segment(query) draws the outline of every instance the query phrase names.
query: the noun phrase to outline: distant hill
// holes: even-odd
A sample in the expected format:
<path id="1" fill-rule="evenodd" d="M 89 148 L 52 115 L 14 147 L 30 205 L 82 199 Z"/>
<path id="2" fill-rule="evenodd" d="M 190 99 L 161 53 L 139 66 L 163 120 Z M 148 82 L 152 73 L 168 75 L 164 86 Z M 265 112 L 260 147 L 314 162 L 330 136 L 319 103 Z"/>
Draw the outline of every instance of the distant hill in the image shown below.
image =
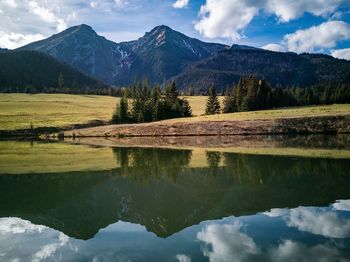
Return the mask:
<path id="1" fill-rule="evenodd" d="M 0 53 L 0 91 L 3 92 L 19 92 L 34 91 L 38 92 L 51 90 L 58 91 L 66 91 L 68 87 L 72 91 L 97 90 L 108 87 L 99 81 L 83 74 L 70 66 L 58 61 L 50 56 L 34 51 L 10 51 Z"/>
<path id="2" fill-rule="evenodd" d="M 235 45 L 230 49 L 221 51 L 216 54 L 189 66 L 181 73 L 177 76 L 173 78 L 180 88 L 192 87 L 197 90 L 206 90 L 212 83 L 219 89 L 230 86 L 238 81 L 241 75 L 252 74 L 265 79 L 273 86 L 296 86 L 305 87 L 318 84 L 335 83 L 350 83 L 350 61 L 337 59 L 327 55 L 317 54 L 297 54 L 289 52 L 277 52 L 269 51 L 257 48 L 245 48 Z"/>
<path id="3" fill-rule="evenodd" d="M 78 25 L 43 40 L 35 42 L 20 48 L 17 50 L 33 50 L 48 54 L 90 76 L 110 84 L 118 86 L 127 86 L 132 84 L 137 80 L 148 77 L 151 82 L 161 84 L 174 79 L 182 90 L 191 87 L 196 90 L 205 90 L 213 83 L 220 91 L 223 87 L 232 86 L 243 75 L 252 74 L 265 79 L 273 86 L 295 86 L 306 87 L 318 84 L 328 84 L 329 82 L 350 83 L 350 61 L 337 59 L 327 55 L 315 54 L 297 54 L 289 52 L 274 52 L 244 45 L 233 45 L 231 48 L 225 45 L 212 43 L 206 43 L 197 39 L 191 38 L 164 25 L 156 27 L 142 37 L 134 41 L 115 43 L 100 36 L 89 25 Z"/>
<path id="4" fill-rule="evenodd" d="M 50 55 L 62 61 L 67 63 L 85 73 L 111 84 L 120 85 L 128 85 L 139 79 L 147 76 L 151 81 L 161 83 L 170 78 L 180 73 L 186 66 L 209 56 L 227 47 L 226 45 L 207 43 L 186 36 L 166 26 L 158 26 L 137 40 L 128 42 L 116 43 L 110 41 L 99 35 L 88 25 L 80 25 L 68 29 L 60 33 L 43 40 L 35 42 L 20 48 L 19 50 L 33 50 L 42 52 Z"/>
<path id="5" fill-rule="evenodd" d="M 7 52 L 8 50 L 9 49 L 0 48 L 0 53 Z"/>

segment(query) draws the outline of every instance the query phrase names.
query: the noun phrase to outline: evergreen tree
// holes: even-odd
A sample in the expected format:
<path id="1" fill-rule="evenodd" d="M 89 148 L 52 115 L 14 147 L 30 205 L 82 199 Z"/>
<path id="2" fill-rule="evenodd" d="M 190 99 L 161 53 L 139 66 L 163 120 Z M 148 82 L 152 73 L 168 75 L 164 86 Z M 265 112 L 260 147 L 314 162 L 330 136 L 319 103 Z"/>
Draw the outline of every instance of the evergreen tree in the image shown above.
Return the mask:
<path id="1" fill-rule="evenodd" d="M 235 97 L 235 89 L 234 87 L 230 89 L 228 89 L 226 90 L 223 103 L 223 113 L 230 113 L 235 112 L 237 111 Z"/>
<path id="2" fill-rule="evenodd" d="M 161 94 L 160 87 L 157 85 L 155 85 L 153 89 L 152 98 L 153 109 L 152 112 L 152 120 L 155 121 L 159 120 L 160 119 L 161 101 Z"/>
<path id="3" fill-rule="evenodd" d="M 128 100 L 125 95 L 120 100 L 119 104 L 117 106 L 112 118 L 112 123 L 116 124 L 129 123 L 130 121 L 128 106 Z"/>
<path id="4" fill-rule="evenodd" d="M 208 91 L 208 94 L 209 96 L 207 101 L 205 114 L 208 115 L 216 114 L 220 114 L 220 104 L 217 96 L 215 87 L 213 86 L 211 86 Z"/>
<path id="5" fill-rule="evenodd" d="M 61 89 L 64 87 L 64 80 L 62 72 L 60 72 L 58 78 L 58 88 Z"/>
<path id="6" fill-rule="evenodd" d="M 181 117 L 191 117 L 192 115 L 192 110 L 188 101 L 189 100 L 183 99 L 180 101 L 182 102 L 181 109 Z"/>

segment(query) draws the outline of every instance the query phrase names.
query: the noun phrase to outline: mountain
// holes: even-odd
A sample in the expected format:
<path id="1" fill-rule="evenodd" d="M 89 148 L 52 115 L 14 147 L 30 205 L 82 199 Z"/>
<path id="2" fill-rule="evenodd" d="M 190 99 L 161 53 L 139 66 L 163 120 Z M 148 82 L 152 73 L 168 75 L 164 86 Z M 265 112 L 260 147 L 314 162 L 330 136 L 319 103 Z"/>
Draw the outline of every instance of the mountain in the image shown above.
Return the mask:
<path id="1" fill-rule="evenodd" d="M 327 55 L 315 54 L 302 54 L 275 52 L 249 46 L 239 45 L 228 46 L 214 43 L 206 43 L 194 38 L 191 38 L 164 25 L 156 27 L 142 37 L 134 41 L 115 43 L 99 35 L 89 25 L 78 25 L 41 41 L 35 42 L 20 48 L 19 50 L 33 50 L 48 54 L 90 76 L 110 84 L 121 86 L 126 86 L 146 77 L 152 82 L 161 84 L 174 79 L 182 90 L 191 87 L 198 91 L 204 91 L 213 83 L 219 90 L 224 87 L 231 86 L 243 75 L 252 74 L 265 79 L 273 86 L 298 86 L 305 87 L 318 84 L 325 84 L 329 82 L 350 83 L 350 61 L 340 60 Z"/>
<path id="2" fill-rule="evenodd" d="M 43 89 L 55 91 L 62 91 L 61 89 L 69 88 L 72 91 L 81 91 L 93 89 L 95 90 L 108 87 L 97 80 L 92 78 L 65 64 L 57 60 L 50 56 L 34 51 L 10 51 L 6 52 L 0 53 L 0 92 L 15 92 L 38 91 L 43 91 Z"/>
<path id="3" fill-rule="evenodd" d="M 273 86 L 298 86 L 305 87 L 318 84 L 331 82 L 344 83 L 349 83 L 350 79 L 350 61 L 337 59 L 327 55 L 319 54 L 297 54 L 289 52 L 275 52 L 256 48 L 233 45 L 230 49 L 220 51 L 216 54 L 189 66 L 181 73 L 177 76 L 173 78 L 180 88 L 192 87 L 197 90 L 206 91 L 209 86 L 213 84 L 219 89 L 230 86 L 238 81 L 242 75 L 252 74 L 265 79 Z"/>
<path id="4" fill-rule="evenodd" d="M 127 85 L 131 83 L 136 79 L 140 79 L 147 76 L 151 81 L 160 83 L 180 73 L 187 65 L 205 58 L 225 48 L 225 45 L 217 44 L 205 43 L 196 39 L 188 37 L 166 26 L 158 26 L 137 40 L 128 42 L 116 43 L 110 41 L 99 35 L 88 25 L 79 25 L 66 30 L 41 41 L 35 42 L 20 48 L 19 50 L 33 50 L 42 52 L 50 55 L 62 61 L 67 63 L 85 73 L 111 84 L 120 85 Z"/>
<path id="5" fill-rule="evenodd" d="M 90 76 L 95 77 L 107 83 L 113 83 L 113 76 L 121 73 L 121 71 L 127 63 L 124 53 L 117 44 L 104 38 L 104 37 L 97 35 L 95 31 L 88 25 L 80 25 L 78 26 L 72 27 L 60 33 L 54 35 L 46 39 L 32 43 L 23 47 L 19 48 L 19 50 L 32 50 L 41 52 L 52 56 L 70 65 L 84 73 Z"/>
<path id="6" fill-rule="evenodd" d="M 9 50 L 7 49 L 0 48 L 0 53 L 7 52 Z"/>
<path id="7" fill-rule="evenodd" d="M 193 38 L 188 37 L 183 34 L 173 30 L 166 26 L 162 25 L 155 28 L 134 42 L 124 43 L 129 46 L 130 55 L 132 58 L 132 62 L 129 69 L 125 75 L 121 75 L 116 78 L 116 83 L 129 84 L 135 79 L 141 79 L 144 77 L 148 77 L 151 82 L 156 82 L 161 83 L 170 78 L 178 74 L 188 65 L 212 55 L 227 47 L 220 44 L 206 43 Z"/>

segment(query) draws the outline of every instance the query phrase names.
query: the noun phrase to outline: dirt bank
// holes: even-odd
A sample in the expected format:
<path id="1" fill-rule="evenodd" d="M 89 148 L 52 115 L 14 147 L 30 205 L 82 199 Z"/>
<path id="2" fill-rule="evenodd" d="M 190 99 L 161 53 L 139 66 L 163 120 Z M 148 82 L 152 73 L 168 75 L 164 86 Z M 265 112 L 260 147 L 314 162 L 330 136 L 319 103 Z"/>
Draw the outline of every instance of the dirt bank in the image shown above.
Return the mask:
<path id="1" fill-rule="evenodd" d="M 141 124 L 110 125 L 97 127 L 69 130 L 64 132 L 64 137 L 141 137 L 164 136 L 218 136 L 241 135 L 279 134 L 307 134 L 350 133 L 350 115 L 344 115 L 340 116 L 299 117 L 289 118 L 242 120 L 213 121 L 175 122 L 169 122 L 165 121 Z"/>

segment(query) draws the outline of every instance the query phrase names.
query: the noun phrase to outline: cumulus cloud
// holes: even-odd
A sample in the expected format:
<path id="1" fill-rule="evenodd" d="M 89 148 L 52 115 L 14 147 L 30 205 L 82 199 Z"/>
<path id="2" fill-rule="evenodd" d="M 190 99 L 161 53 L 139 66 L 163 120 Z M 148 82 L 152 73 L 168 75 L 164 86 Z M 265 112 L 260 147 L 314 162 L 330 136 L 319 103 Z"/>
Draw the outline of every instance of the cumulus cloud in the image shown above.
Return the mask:
<path id="1" fill-rule="evenodd" d="M 10 217 L 6 218 L 1 218 L 0 221 L 0 234 L 13 234 L 34 233 L 40 233 L 44 231 L 47 227 L 39 225 L 35 225 L 33 224 L 29 221 L 14 217 Z"/>
<path id="2" fill-rule="evenodd" d="M 178 262 L 191 262 L 191 258 L 183 254 L 178 254 L 174 257 L 176 258 Z"/>
<path id="3" fill-rule="evenodd" d="M 209 258 L 209 261 L 218 261 L 222 262 L 229 261 L 316 261 L 343 261 L 344 258 L 338 249 L 326 244 L 307 245 L 287 239 L 281 240 L 280 243 L 270 246 L 266 251 L 261 247 L 247 234 L 242 232 L 242 225 L 236 220 L 231 224 L 217 224 L 215 223 L 207 225 L 197 234 L 197 239 L 204 242 L 203 254 Z M 271 212 L 263 213 L 271 217 L 281 216 L 285 216 L 288 211 L 287 209 L 272 209 Z"/>
<path id="4" fill-rule="evenodd" d="M 10 7 L 15 8 L 18 6 L 16 1 L 14 0 L 1 0 L 0 3 L 2 3 Z"/>
<path id="5" fill-rule="evenodd" d="M 336 46 L 337 42 L 343 40 L 350 39 L 350 26 L 348 23 L 341 21 L 329 21 L 321 24 L 317 26 L 313 26 L 307 29 L 299 30 L 294 33 L 286 35 L 284 39 L 289 51 L 298 52 L 298 53 L 305 52 L 314 52 L 318 48 L 331 48 Z"/>
<path id="6" fill-rule="evenodd" d="M 331 51 L 331 55 L 336 58 L 350 60 L 350 48 L 346 48 L 344 49 L 336 49 Z M 348 202 L 338 202 L 340 203 L 335 203 L 334 206 L 335 208 L 339 208 L 340 211 L 341 209 L 340 208 L 348 208 L 343 210 L 349 210 L 350 212 L 350 203 Z"/>
<path id="7" fill-rule="evenodd" d="M 280 217 L 288 213 L 288 210 L 286 209 L 276 208 L 274 208 L 269 211 L 264 212 L 261 214 L 263 214 L 270 217 Z"/>
<path id="8" fill-rule="evenodd" d="M 188 6 L 189 2 L 189 0 L 177 0 L 173 5 L 174 8 L 184 8 Z"/>
<path id="9" fill-rule="evenodd" d="M 226 262 L 243 261 L 247 260 L 253 256 L 258 254 L 260 251 L 255 243 L 252 238 L 245 234 L 240 232 L 241 226 L 242 226 L 237 220 L 232 224 L 211 224 L 205 227 L 202 231 L 198 232 L 197 237 L 199 240 L 204 242 L 205 246 L 203 250 L 204 255 L 208 257 L 210 261 L 219 261 Z"/>
<path id="10" fill-rule="evenodd" d="M 315 234 L 322 235 L 326 237 L 337 238 L 345 238 L 350 236 L 350 222 L 348 219 L 340 218 L 335 212 L 327 211 L 321 212 L 317 212 L 317 210 L 312 208 L 300 207 L 301 208 L 291 209 L 287 222 L 288 226 L 295 227 L 302 231 L 309 232 Z"/>
<path id="11" fill-rule="evenodd" d="M 27 44 L 36 41 L 40 40 L 44 38 L 44 36 L 40 34 L 26 34 L 10 33 L 8 34 L 0 31 L 0 47 L 5 48 L 13 49 Z"/>
<path id="12" fill-rule="evenodd" d="M 91 3 L 90 1 L 90 5 L 92 8 L 96 8 L 98 4 L 96 1 L 92 1 Z"/>
<path id="13" fill-rule="evenodd" d="M 55 15 L 53 11 L 48 8 L 41 6 L 35 1 L 30 1 L 28 2 L 27 3 L 28 7 L 28 11 L 35 15 L 36 15 L 41 18 L 44 22 L 53 23 L 54 23 L 58 26 L 56 26 L 58 32 L 66 29 L 67 28 L 67 24 L 65 20 L 60 18 Z"/>
<path id="14" fill-rule="evenodd" d="M 288 22 L 293 19 L 299 18 L 301 16 L 306 12 L 310 13 L 316 16 L 324 16 L 332 14 L 336 11 L 340 4 L 346 2 L 343 0 L 311 0 L 313 1 L 307 0 L 288 0 L 284 1 L 278 0 L 267 0 L 266 2 L 265 9 L 269 12 L 276 15 L 279 18 L 280 22 Z"/>
<path id="15" fill-rule="evenodd" d="M 53 243 L 45 245 L 38 251 L 32 256 L 32 262 L 38 262 L 49 258 L 52 256 L 56 253 L 58 249 L 66 245 L 69 241 L 69 237 L 63 234 L 64 233 L 59 233 L 59 235 L 58 239 L 59 239 L 58 243 Z"/>
<path id="16" fill-rule="evenodd" d="M 231 0 L 207 0 L 205 5 L 202 5 L 200 11 L 200 21 L 195 23 L 195 29 L 199 31 L 203 36 L 210 38 L 215 38 L 219 37 L 226 38 L 231 38 L 233 41 L 237 41 L 242 38 L 242 30 L 253 20 L 254 16 L 258 14 L 259 8 L 253 5 L 249 5 L 247 1 Z"/>
<path id="17" fill-rule="evenodd" d="M 263 49 L 277 52 L 281 52 L 285 51 L 285 47 L 283 45 L 279 44 L 271 43 L 272 44 L 268 44 L 261 47 Z"/>
<path id="18" fill-rule="evenodd" d="M 313 261 L 317 262 L 336 261 L 343 261 L 344 258 L 340 255 L 340 253 L 337 249 L 329 247 L 325 245 L 317 245 L 309 247 L 303 244 L 299 243 L 289 240 L 284 240 L 281 244 L 276 247 L 271 249 L 269 253 L 271 261 L 308 261 L 313 262 Z"/>
<path id="19" fill-rule="evenodd" d="M 255 0 L 206 0 L 205 4 L 200 7 L 199 20 L 195 24 L 195 29 L 199 31 L 204 37 L 211 38 L 230 38 L 235 42 L 242 38 L 243 36 L 242 30 L 250 24 L 254 17 L 258 15 L 261 10 L 273 15 L 277 16 L 280 22 L 289 22 L 290 20 L 298 18 L 307 12 L 317 16 L 331 16 L 335 14 L 339 17 L 340 13 L 337 9 L 344 3 L 346 3 L 346 0 L 316 0 L 312 1 L 306 0 L 287 0 L 283 1 L 277 0 L 263 0 L 259 1 Z"/>

